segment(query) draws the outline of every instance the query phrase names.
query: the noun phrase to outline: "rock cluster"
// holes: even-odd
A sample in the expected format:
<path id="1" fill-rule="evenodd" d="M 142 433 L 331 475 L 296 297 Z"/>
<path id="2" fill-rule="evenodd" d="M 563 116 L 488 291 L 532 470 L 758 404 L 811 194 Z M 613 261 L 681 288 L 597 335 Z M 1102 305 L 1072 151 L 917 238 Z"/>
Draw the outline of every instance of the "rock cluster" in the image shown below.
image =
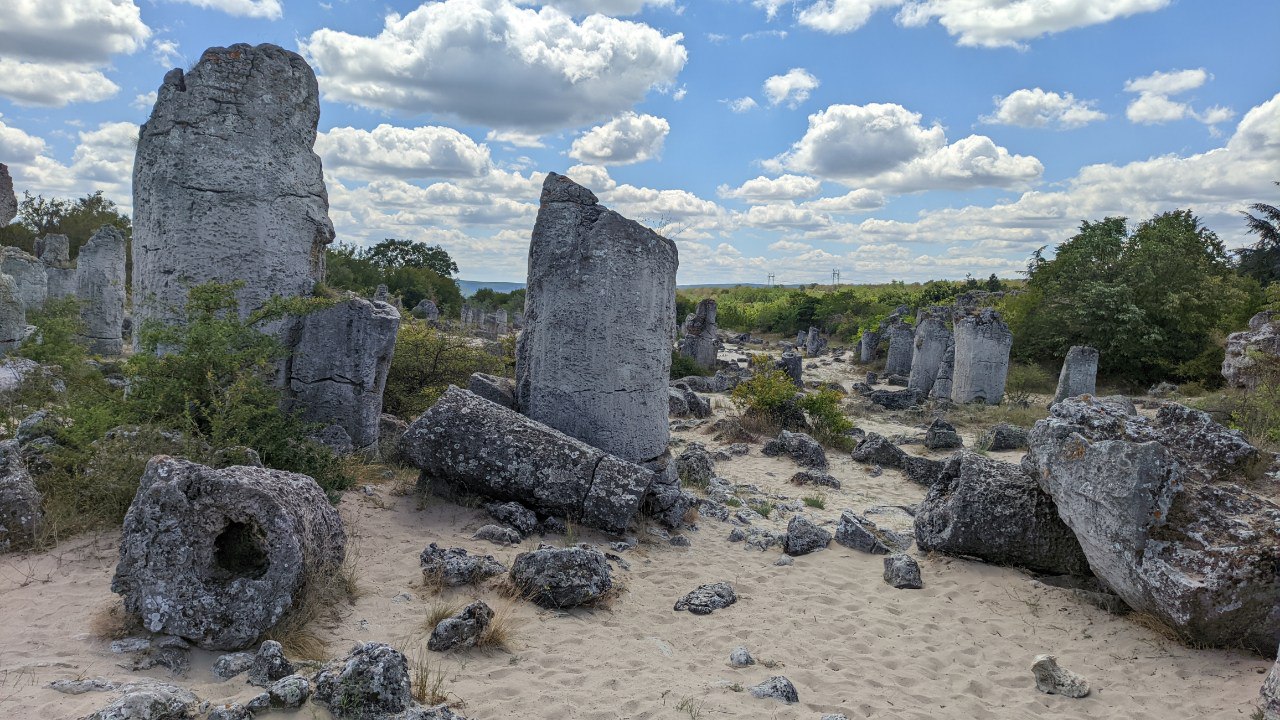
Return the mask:
<path id="1" fill-rule="evenodd" d="M 1252 390 L 1280 369 L 1280 313 L 1273 311 L 1263 311 L 1250 319 L 1247 331 L 1236 332 L 1228 336 L 1225 356 L 1222 367 L 1222 374 L 1229 386 Z"/>
<path id="2" fill-rule="evenodd" d="M 524 330 L 518 338 L 516 364 L 517 406 L 526 416 L 624 460 L 645 462 L 664 453 L 668 440 L 668 383 L 675 324 L 675 280 L 678 258 L 675 243 L 599 204 L 593 193 L 564 176 L 552 173 L 545 179 L 530 247 Z"/>

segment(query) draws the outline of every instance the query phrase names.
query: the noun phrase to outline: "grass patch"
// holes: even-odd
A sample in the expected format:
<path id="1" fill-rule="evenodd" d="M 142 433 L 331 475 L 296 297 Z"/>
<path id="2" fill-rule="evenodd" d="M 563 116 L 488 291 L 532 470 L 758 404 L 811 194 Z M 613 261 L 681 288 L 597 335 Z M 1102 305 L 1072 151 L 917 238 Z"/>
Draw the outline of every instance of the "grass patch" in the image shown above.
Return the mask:
<path id="1" fill-rule="evenodd" d="M 408 656 L 410 666 L 411 696 L 417 702 L 426 706 L 435 706 L 449 702 L 449 695 L 446 689 L 447 678 L 443 669 L 432 664 L 430 660 L 430 653 L 422 646 L 416 646 Z"/>
<path id="2" fill-rule="evenodd" d="M 818 495 L 806 496 L 803 499 L 803 503 L 808 507 L 818 509 L 825 509 L 826 505 L 826 497 L 818 493 Z"/>
<path id="3" fill-rule="evenodd" d="M 775 505 L 771 501 L 759 499 L 753 499 L 747 501 L 748 507 L 767 519 L 775 509 Z"/>
<path id="4" fill-rule="evenodd" d="M 481 649 L 493 650 L 512 651 L 516 632 L 522 623 L 515 615 L 516 603 L 508 598 L 494 609 L 494 616 L 479 638 L 477 644 Z"/>

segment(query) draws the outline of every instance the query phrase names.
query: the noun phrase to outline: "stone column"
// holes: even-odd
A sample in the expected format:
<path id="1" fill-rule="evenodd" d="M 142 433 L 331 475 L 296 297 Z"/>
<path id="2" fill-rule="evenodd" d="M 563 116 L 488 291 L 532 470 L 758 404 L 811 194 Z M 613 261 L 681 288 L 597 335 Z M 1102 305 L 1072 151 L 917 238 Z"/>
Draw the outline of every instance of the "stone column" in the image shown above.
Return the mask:
<path id="1" fill-rule="evenodd" d="M 289 297 L 311 294 L 316 282 L 324 279 L 325 247 L 334 239 L 320 159 L 313 150 L 319 113 L 317 80 L 302 56 L 270 44 L 207 49 L 188 74 L 177 68 L 166 74 L 150 117 L 141 128 L 134 168 L 134 319 L 137 326 L 152 318 L 171 322 L 179 318 L 190 287 L 211 281 L 244 281 L 237 295 L 243 317 L 274 295 Z"/>
<path id="2" fill-rule="evenodd" d="M 92 352 L 105 355 L 119 355 L 123 350 L 122 327 L 124 316 L 126 271 L 126 242 L 122 233 L 113 226 L 103 225 L 79 251 L 76 269 L 77 296 L 80 302 L 80 313 L 85 338 Z"/>
<path id="3" fill-rule="evenodd" d="M 17 215 L 18 204 L 7 165 L 0 163 L 0 226 L 8 225 Z"/>
<path id="4" fill-rule="evenodd" d="M 1092 395 L 1096 393 L 1096 378 L 1099 361 L 1099 352 L 1094 348 L 1086 346 L 1072 346 L 1068 352 L 1061 369 L 1056 393 L 1053 402 L 1059 402 L 1066 398 L 1087 394 Z"/>
<path id="5" fill-rule="evenodd" d="M 47 296 L 47 278 L 44 266 L 38 258 L 16 247 L 0 247 L 0 271 L 13 278 L 18 295 L 28 311 L 38 310 L 43 306 Z"/>
<path id="6" fill-rule="evenodd" d="M 77 288 L 76 281 L 75 265 L 71 262 L 69 252 L 69 239 L 66 235 L 51 234 L 37 240 L 35 246 L 35 253 L 43 265 L 46 278 L 47 300 L 54 300 L 74 296 Z"/>
<path id="7" fill-rule="evenodd" d="M 929 393 L 930 397 L 936 400 L 951 401 L 955 356 L 955 344 L 954 337 L 949 339 L 933 385 Z"/>
<path id="8" fill-rule="evenodd" d="M 865 364 L 873 362 L 877 354 L 878 345 L 880 341 L 880 334 L 875 331 L 863 331 L 860 342 L 860 363 Z"/>
<path id="9" fill-rule="evenodd" d="M 675 338 L 675 281 L 679 255 L 673 242 L 601 205 L 591 192 L 566 177 L 551 172 L 545 179 L 530 248 L 524 329 L 517 344 L 517 405 L 526 415 L 625 460 L 646 461 L 666 452 L 668 440 L 668 391 L 671 351 Z"/>
<path id="10" fill-rule="evenodd" d="M 717 302 L 709 297 L 699 302 L 695 311 L 686 318 L 683 328 L 684 335 L 679 344 L 679 353 L 692 359 L 699 365 L 708 369 L 716 369 L 717 347 L 716 343 L 718 332 L 716 321 Z"/>
<path id="11" fill-rule="evenodd" d="M 7 352 L 19 346 L 26 336 L 27 324 L 25 307 L 18 293 L 18 289 L 12 277 L 0 272 L 0 353 Z"/>
<path id="12" fill-rule="evenodd" d="M 888 375 L 908 376 L 911 371 L 912 360 L 914 352 L 914 331 L 911 326 L 894 317 L 886 331 L 889 338 L 889 348 L 884 373 Z"/>
<path id="13" fill-rule="evenodd" d="M 954 326 L 955 356 L 951 400 L 960 404 L 981 401 L 993 406 L 1002 403 L 1008 371 L 1010 349 L 1014 338 L 998 312 L 989 307 L 971 312 L 963 312 L 956 318 Z"/>
<path id="14" fill-rule="evenodd" d="M 951 340 L 951 333 L 943 308 L 933 308 L 919 313 L 914 335 L 912 361 L 909 377 L 908 388 L 925 395 L 929 393 L 934 384 Z M 951 314 L 947 308 L 946 315 Z"/>

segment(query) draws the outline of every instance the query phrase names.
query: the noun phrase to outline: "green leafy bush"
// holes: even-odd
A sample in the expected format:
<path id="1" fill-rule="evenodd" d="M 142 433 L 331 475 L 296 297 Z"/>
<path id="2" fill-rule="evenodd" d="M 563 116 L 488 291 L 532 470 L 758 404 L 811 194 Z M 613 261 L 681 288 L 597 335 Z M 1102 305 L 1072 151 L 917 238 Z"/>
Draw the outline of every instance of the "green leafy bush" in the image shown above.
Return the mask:
<path id="1" fill-rule="evenodd" d="M 672 379 L 677 379 L 690 376 L 709 376 L 714 374 L 713 371 L 703 367 L 690 357 L 681 354 L 677 351 L 672 351 L 670 377 Z"/>
<path id="2" fill-rule="evenodd" d="M 506 373 L 514 345 L 509 342 L 501 346 L 502 355 L 496 355 L 486 350 L 482 342 L 475 339 L 438 330 L 423 322 L 405 318 L 400 327 L 395 350 L 384 393 L 384 411 L 411 420 L 432 405 L 451 384 L 466 388 L 470 374 L 478 372 L 501 375 Z"/>
<path id="3" fill-rule="evenodd" d="M 834 390 L 826 389 L 803 396 L 799 403 L 800 407 L 810 416 L 813 437 L 825 446 L 848 450 L 852 450 L 854 442 L 847 434 L 853 427 L 853 423 L 847 418 L 841 409 L 842 394 Z"/>
<path id="4" fill-rule="evenodd" d="M 792 403 L 797 391 L 792 379 L 783 371 L 774 369 L 759 370 L 750 378 L 738 384 L 734 389 L 731 396 L 735 405 L 743 416 L 761 419 L 778 419 L 779 415 Z"/>
<path id="5" fill-rule="evenodd" d="M 1032 395 L 1037 394 L 1053 394 L 1056 390 L 1056 379 L 1049 372 L 1039 365 L 1031 363 L 1010 363 L 1006 383 L 1006 392 L 1005 401 L 1024 408 L 1030 404 Z"/>

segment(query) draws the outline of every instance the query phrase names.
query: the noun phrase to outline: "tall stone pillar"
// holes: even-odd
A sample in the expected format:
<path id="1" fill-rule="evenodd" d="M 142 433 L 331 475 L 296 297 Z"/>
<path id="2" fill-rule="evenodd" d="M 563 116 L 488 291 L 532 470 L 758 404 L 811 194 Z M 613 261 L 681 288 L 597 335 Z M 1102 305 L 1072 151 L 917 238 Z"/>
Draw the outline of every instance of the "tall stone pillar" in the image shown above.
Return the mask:
<path id="1" fill-rule="evenodd" d="M 981 401 L 992 406 L 1002 403 L 1008 373 L 1009 357 L 1013 339 L 1009 329 L 998 312 L 989 307 L 973 311 L 963 311 L 954 323 L 955 355 L 951 399 L 959 404 Z"/>
<path id="2" fill-rule="evenodd" d="M 1086 346 L 1074 346 L 1069 349 L 1061 369 L 1057 388 L 1053 402 L 1059 402 L 1067 398 L 1087 394 L 1092 395 L 1096 393 L 1096 379 L 1099 362 L 1099 352 L 1094 348 Z"/>
<path id="3" fill-rule="evenodd" d="M 83 326 L 84 337 L 92 352 L 107 355 L 118 355 L 123 351 L 122 325 L 124 316 L 126 271 L 126 242 L 122 233 L 113 226 L 103 225 L 80 250 L 76 266 L 77 295 L 80 302 L 80 314 Z"/>

